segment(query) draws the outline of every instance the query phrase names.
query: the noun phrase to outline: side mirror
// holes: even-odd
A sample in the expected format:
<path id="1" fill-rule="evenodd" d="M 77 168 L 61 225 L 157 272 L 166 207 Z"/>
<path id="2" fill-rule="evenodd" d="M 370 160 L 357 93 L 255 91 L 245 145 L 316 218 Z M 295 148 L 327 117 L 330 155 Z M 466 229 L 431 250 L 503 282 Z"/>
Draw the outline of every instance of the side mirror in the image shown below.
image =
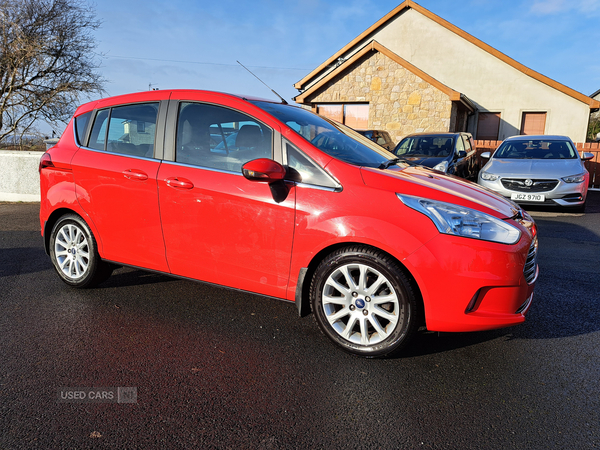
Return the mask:
<path id="1" fill-rule="evenodd" d="M 594 158 L 594 153 L 584 152 L 581 158 L 584 161 L 588 161 Z"/>
<path id="2" fill-rule="evenodd" d="M 458 151 L 458 158 L 463 158 L 467 157 L 467 152 L 463 150 L 459 150 L 461 151 Z"/>
<path id="3" fill-rule="evenodd" d="M 251 181 L 265 182 L 270 184 L 284 179 L 286 172 L 285 168 L 277 162 L 267 158 L 259 158 L 245 163 L 242 167 L 242 172 L 245 178 Z"/>
<path id="4" fill-rule="evenodd" d="M 491 153 L 489 152 L 484 152 L 479 156 L 484 159 L 489 159 L 491 157 Z"/>

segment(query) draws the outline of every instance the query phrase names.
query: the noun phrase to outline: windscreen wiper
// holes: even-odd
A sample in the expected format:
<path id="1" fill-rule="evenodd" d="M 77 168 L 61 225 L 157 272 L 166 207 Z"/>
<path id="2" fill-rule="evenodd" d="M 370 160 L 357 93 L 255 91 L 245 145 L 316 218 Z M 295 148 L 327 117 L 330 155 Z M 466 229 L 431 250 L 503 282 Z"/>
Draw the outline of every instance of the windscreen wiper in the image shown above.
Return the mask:
<path id="1" fill-rule="evenodd" d="M 402 158 L 397 157 L 390 160 L 388 160 L 382 163 L 378 168 L 381 169 L 386 169 L 393 165 L 395 165 L 399 163 L 400 162 L 410 165 L 415 165 L 415 164 Z"/>
<path id="2" fill-rule="evenodd" d="M 379 169 L 386 169 L 393 165 L 397 164 L 397 163 L 402 161 L 402 159 L 398 158 L 394 158 L 389 160 L 388 160 L 379 165 Z"/>

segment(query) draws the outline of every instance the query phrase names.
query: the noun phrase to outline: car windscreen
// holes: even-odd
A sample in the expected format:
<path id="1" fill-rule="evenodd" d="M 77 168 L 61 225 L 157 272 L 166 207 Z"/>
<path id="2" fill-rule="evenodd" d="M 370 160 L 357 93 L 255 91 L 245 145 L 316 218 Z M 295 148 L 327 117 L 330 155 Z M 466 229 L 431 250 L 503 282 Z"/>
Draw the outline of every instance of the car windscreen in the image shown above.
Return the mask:
<path id="1" fill-rule="evenodd" d="M 546 140 L 539 139 L 535 140 L 529 140 L 507 141 L 503 142 L 502 144 L 494 154 L 493 157 L 497 159 L 573 159 L 577 158 L 577 153 L 571 142 L 563 140 Z"/>
<path id="2" fill-rule="evenodd" d="M 404 156 L 411 157 L 447 157 L 453 152 L 454 146 L 454 138 L 451 136 L 415 136 L 404 138 L 396 147 L 394 150 L 395 155 L 400 157 Z"/>
<path id="3" fill-rule="evenodd" d="M 352 129 L 339 123 L 329 120 L 301 108 L 288 105 L 257 101 L 251 102 L 290 127 L 306 140 L 330 156 L 353 165 L 377 168 L 394 159 L 392 154 Z"/>

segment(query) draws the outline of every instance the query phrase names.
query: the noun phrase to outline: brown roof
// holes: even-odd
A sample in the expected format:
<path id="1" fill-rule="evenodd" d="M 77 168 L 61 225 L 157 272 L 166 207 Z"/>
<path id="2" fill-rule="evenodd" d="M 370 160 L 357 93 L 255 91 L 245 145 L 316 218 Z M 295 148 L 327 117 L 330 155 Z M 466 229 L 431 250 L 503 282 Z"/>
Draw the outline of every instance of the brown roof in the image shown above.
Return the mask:
<path id="1" fill-rule="evenodd" d="M 411 0 L 406 0 L 358 36 L 314 70 L 293 86 L 300 90 L 305 89 L 307 84 L 311 82 L 315 77 L 335 63 L 336 60 L 375 32 L 387 23 L 395 18 L 407 9 L 413 9 L 475 45 L 516 69 L 529 76 L 557 90 L 582 102 L 589 105 L 591 109 L 595 109 L 600 108 L 600 101 L 591 98 L 549 78 L 527 67 L 445 20 L 429 11 Z M 303 92 L 299 97 L 304 96 Z"/>

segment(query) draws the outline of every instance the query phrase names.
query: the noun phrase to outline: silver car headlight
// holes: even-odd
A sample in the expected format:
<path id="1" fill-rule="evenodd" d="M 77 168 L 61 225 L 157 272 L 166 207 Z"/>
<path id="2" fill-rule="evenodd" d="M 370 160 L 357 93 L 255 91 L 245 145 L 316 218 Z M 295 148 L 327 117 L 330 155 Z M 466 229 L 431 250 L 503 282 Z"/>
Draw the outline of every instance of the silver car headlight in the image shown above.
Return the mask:
<path id="1" fill-rule="evenodd" d="M 490 181 L 496 181 L 499 177 L 496 175 L 486 172 L 481 172 L 480 175 L 483 180 Z"/>
<path id="2" fill-rule="evenodd" d="M 407 206 L 424 214 L 432 220 L 440 233 L 506 244 L 513 244 L 519 241 L 521 233 L 518 228 L 504 221 L 487 214 L 468 208 L 453 204 L 422 198 L 397 194 L 398 198 Z"/>
<path id="3" fill-rule="evenodd" d="M 584 181 L 585 179 L 585 174 L 577 174 L 579 175 L 574 175 L 566 177 L 563 177 L 562 180 L 567 183 L 580 183 Z"/>
<path id="4" fill-rule="evenodd" d="M 444 161 L 440 163 L 433 167 L 433 171 L 434 170 L 442 172 L 446 172 L 448 168 L 448 161 Z"/>

